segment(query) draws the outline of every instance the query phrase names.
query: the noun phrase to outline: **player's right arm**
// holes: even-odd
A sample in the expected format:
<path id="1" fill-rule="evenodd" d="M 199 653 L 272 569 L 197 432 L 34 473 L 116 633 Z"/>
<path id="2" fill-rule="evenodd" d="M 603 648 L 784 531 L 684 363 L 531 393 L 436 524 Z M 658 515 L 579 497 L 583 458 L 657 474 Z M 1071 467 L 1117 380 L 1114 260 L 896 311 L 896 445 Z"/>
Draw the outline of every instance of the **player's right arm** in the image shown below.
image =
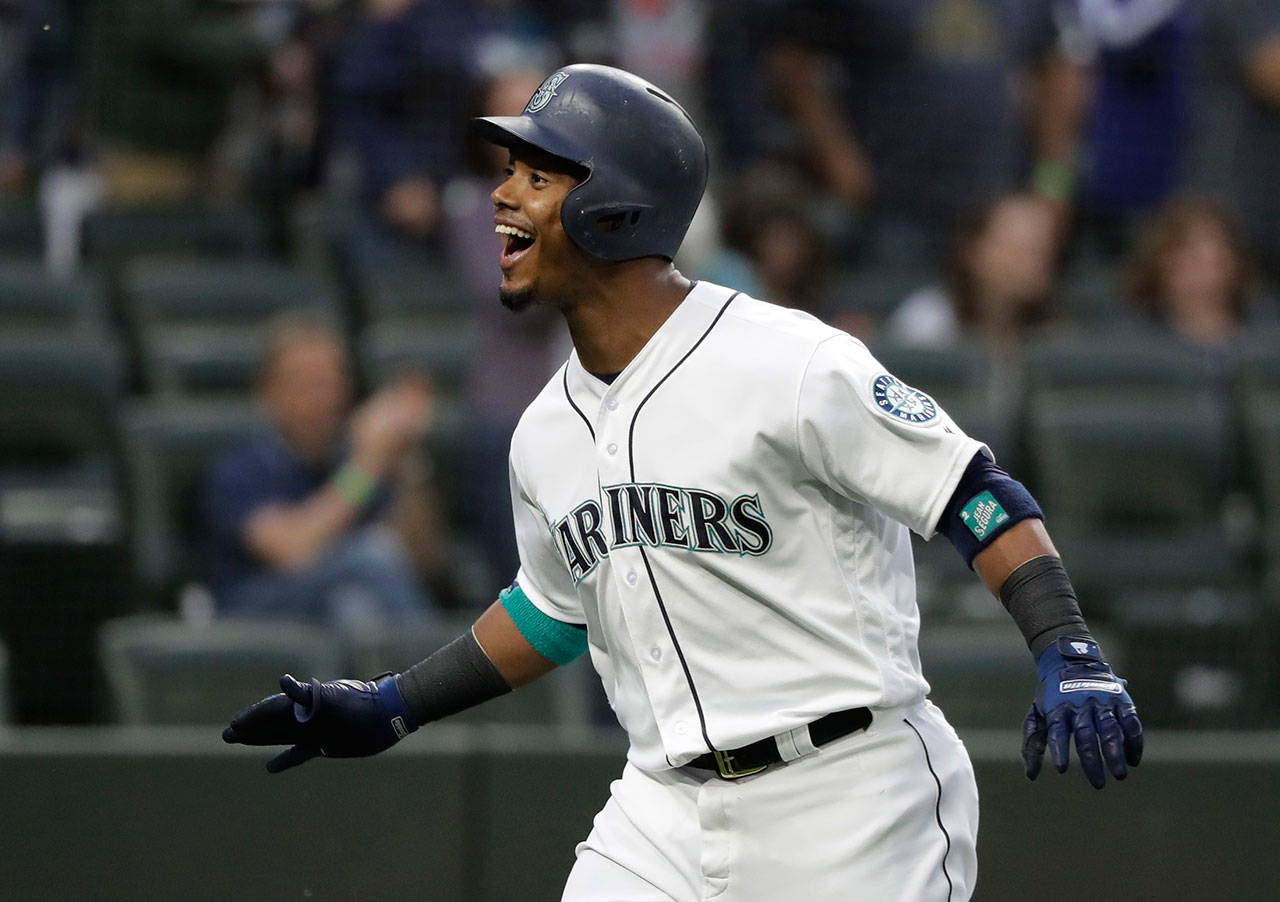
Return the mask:
<path id="1" fill-rule="evenodd" d="M 537 614 L 516 583 L 477 619 L 471 630 L 401 674 L 387 674 L 372 681 L 346 680 L 300 682 L 287 674 L 280 679 L 281 691 L 237 713 L 222 735 L 226 743 L 289 746 L 266 765 L 269 772 L 279 772 L 317 757 L 364 757 L 382 752 L 421 726 L 482 703 L 536 679 L 578 656 L 586 647 L 585 629 Z"/>

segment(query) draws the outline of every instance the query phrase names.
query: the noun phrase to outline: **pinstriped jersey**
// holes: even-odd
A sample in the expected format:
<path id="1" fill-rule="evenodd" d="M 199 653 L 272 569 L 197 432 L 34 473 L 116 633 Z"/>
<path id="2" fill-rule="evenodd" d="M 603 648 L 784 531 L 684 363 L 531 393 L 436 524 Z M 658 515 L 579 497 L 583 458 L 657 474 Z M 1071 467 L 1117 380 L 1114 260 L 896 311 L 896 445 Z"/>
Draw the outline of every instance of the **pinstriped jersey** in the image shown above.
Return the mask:
<path id="1" fill-rule="evenodd" d="M 619 720 L 631 738 L 631 761 L 646 770 L 678 766 L 712 749 L 729 749 L 806 724 L 834 710 L 903 705 L 927 694 L 916 648 L 918 617 L 909 529 L 929 538 L 968 462 L 984 446 L 965 435 L 932 399 L 886 372 L 860 342 L 805 315 L 701 281 L 610 385 L 587 373 L 574 353 L 524 413 L 511 443 L 510 478 L 521 565 L 518 580 L 533 604 L 550 617 L 587 626 L 590 654 Z"/>

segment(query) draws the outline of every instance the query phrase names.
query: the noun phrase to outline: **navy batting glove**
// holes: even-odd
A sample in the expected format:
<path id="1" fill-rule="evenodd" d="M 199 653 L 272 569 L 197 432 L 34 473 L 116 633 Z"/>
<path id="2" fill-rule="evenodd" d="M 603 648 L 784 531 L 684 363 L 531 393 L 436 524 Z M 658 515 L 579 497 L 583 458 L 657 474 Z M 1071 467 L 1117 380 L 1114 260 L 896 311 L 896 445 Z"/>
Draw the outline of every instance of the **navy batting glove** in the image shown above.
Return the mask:
<path id="1" fill-rule="evenodd" d="M 286 673 L 280 680 L 282 692 L 264 699 L 236 714 L 222 734 L 225 742 L 252 745 L 288 745 L 292 746 L 267 763 L 267 771 L 276 773 L 306 762 L 315 756 L 338 757 L 361 757 L 379 753 L 417 729 L 418 725 L 410 713 L 393 675 L 388 674 L 372 682 L 349 680 L 301 683 Z"/>
<path id="2" fill-rule="evenodd" d="M 1107 769 L 1118 781 L 1126 778 L 1129 768 L 1140 764 L 1143 746 L 1142 726 L 1125 684 L 1101 658 L 1098 646 L 1091 638 L 1061 637 L 1042 652 L 1038 660 L 1039 687 L 1032 707 L 1024 722 L 1022 754 L 1028 778 L 1034 780 L 1040 771 L 1046 744 L 1060 774 L 1068 769 L 1070 739 L 1073 734 L 1081 766 L 1094 788 L 1104 787 Z"/>

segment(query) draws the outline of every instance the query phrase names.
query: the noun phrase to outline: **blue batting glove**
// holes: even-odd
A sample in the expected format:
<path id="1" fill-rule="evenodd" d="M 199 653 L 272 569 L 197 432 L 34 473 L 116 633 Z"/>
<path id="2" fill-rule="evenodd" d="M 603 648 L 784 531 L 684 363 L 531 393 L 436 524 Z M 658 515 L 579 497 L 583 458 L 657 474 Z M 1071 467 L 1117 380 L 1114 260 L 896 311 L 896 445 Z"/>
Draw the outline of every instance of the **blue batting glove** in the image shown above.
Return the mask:
<path id="1" fill-rule="evenodd" d="M 303 763 L 317 756 L 336 757 L 361 757 L 379 753 L 417 729 L 418 725 L 410 713 L 393 675 L 388 674 L 372 682 L 345 680 L 300 682 L 287 674 L 280 679 L 282 692 L 264 699 L 236 714 L 222 734 L 225 742 L 253 745 L 292 745 L 266 764 L 268 772 L 276 773 Z"/>
<path id="2" fill-rule="evenodd" d="M 1136 767 L 1141 760 L 1143 745 L 1142 726 L 1125 684 L 1102 659 L 1097 644 L 1091 639 L 1079 637 L 1060 637 L 1040 654 L 1037 667 L 1040 683 L 1031 710 L 1024 721 L 1022 754 L 1028 778 L 1034 780 L 1039 773 L 1046 745 L 1060 774 L 1068 769 L 1070 739 L 1073 734 L 1081 766 L 1094 788 L 1102 788 L 1106 777 L 1104 766 L 1118 781 L 1126 778 L 1129 767 Z"/>

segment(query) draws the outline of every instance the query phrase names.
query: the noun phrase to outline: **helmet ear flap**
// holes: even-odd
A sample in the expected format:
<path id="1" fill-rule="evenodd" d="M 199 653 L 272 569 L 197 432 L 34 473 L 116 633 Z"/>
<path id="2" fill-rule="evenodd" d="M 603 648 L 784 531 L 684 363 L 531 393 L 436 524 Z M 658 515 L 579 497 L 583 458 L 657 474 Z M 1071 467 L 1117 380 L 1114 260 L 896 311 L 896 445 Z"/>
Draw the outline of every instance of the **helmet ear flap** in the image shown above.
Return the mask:
<path id="1" fill-rule="evenodd" d="M 571 220 L 565 216 L 566 230 L 572 240 L 589 253 L 604 260 L 623 260 L 634 256 L 632 249 L 637 241 L 644 238 L 650 219 L 655 213 L 652 204 L 632 203 L 607 203 L 579 206 L 574 209 Z"/>

